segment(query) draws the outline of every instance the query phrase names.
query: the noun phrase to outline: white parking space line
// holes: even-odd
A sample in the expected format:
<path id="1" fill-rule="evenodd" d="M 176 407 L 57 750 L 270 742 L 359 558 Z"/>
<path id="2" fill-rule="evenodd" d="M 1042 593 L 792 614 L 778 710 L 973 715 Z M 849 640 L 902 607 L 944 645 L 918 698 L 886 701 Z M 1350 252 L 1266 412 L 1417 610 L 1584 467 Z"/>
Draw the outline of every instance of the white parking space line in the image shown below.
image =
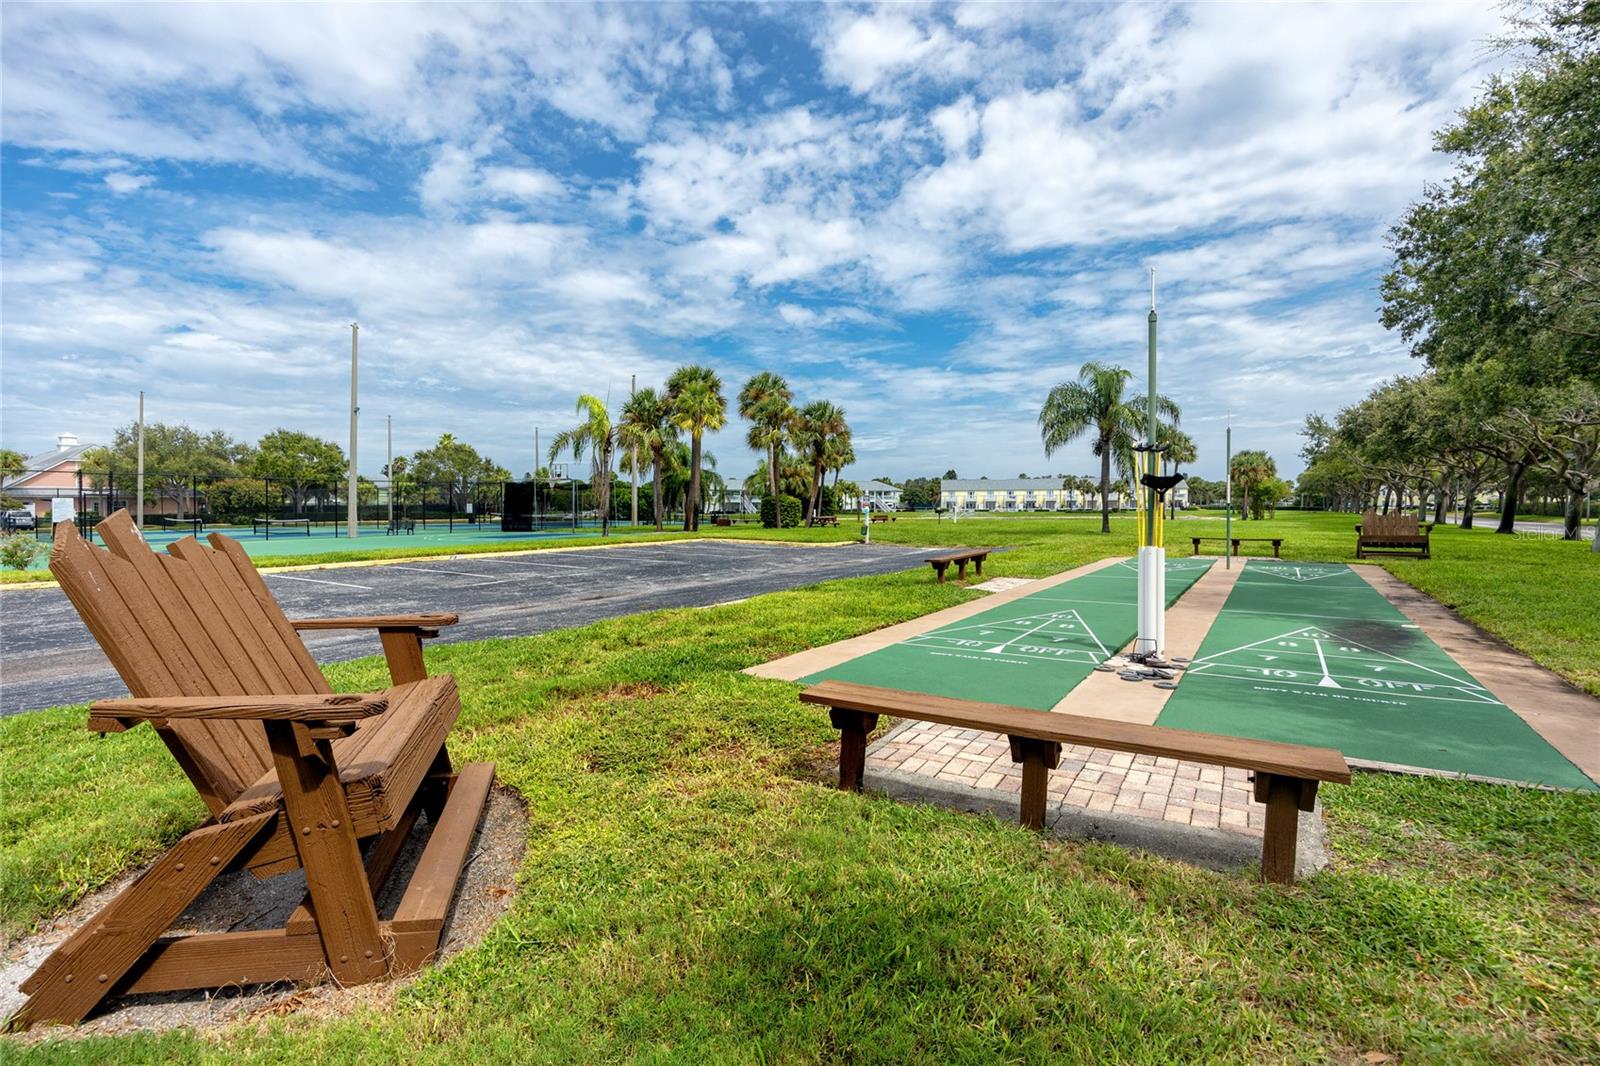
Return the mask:
<path id="1" fill-rule="evenodd" d="M 390 565 L 388 569 L 403 570 L 436 574 L 448 574 L 476 578 L 490 579 L 497 582 L 510 579 L 494 579 L 492 575 L 462 571 L 439 567 L 424 567 L 400 565 Z"/>
<path id="2" fill-rule="evenodd" d="M 283 574 L 268 573 L 264 576 L 277 579 L 312 583 L 342 587 L 368 591 L 373 590 L 370 586 L 320 579 L 315 579 Z"/>

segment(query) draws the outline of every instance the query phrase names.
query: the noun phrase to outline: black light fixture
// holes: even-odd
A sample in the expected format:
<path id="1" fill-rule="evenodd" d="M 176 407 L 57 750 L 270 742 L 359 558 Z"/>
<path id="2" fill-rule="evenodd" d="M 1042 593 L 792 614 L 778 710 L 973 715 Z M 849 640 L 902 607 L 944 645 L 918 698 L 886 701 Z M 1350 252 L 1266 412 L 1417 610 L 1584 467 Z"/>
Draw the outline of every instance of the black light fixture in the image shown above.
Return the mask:
<path id="1" fill-rule="evenodd" d="M 1166 494 L 1187 476 L 1177 470 L 1176 460 L 1174 462 L 1174 472 L 1169 475 L 1160 475 L 1152 473 L 1145 473 L 1140 476 L 1139 483 L 1155 491 L 1158 503 L 1164 503 Z M 1170 445 L 1134 445 L 1134 450 L 1142 453 L 1146 452 L 1165 453 L 1170 452 Z"/>

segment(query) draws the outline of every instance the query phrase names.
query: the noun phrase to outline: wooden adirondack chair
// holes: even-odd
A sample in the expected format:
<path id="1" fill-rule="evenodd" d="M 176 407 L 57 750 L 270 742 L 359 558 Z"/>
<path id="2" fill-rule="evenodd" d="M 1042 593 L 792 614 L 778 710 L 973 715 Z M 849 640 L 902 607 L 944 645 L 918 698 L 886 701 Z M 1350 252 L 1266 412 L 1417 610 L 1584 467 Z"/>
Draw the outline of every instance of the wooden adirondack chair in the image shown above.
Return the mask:
<path id="1" fill-rule="evenodd" d="M 289 621 L 237 541 L 212 533 L 207 547 L 191 535 L 157 555 L 142 541 L 124 510 L 96 526 L 109 551 L 85 541 L 70 523 L 56 526 L 50 569 L 133 695 L 92 705 L 88 728 L 105 734 L 148 722 L 156 729 L 210 810 L 210 819 L 179 842 L 50 956 L 22 987 L 31 996 L 10 1025 L 79 1021 L 108 995 L 326 978 L 352 985 L 416 969 L 432 957 L 493 778 L 493 763 L 473 763 L 454 774 L 444 742 L 461 709 L 452 676 L 427 677 L 420 642 L 458 619 L 450 614 Z M 262 878 L 304 868 L 307 897 L 282 929 L 169 937 L 162 934 L 219 874 L 244 867 Z M 334 694 L 298 635 L 297 629 L 377 629 L 394 687 L 362 695 Z M 380 922 L 374 901 L 422 811 L 434 827 L 393 919 Z"/>

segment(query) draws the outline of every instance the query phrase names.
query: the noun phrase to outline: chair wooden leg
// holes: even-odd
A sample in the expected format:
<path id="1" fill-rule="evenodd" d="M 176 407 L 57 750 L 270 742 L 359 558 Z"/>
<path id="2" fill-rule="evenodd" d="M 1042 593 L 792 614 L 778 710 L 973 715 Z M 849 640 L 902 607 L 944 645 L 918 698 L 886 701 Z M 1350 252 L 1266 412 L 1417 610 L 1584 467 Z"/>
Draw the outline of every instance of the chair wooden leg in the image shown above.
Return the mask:
<path id="1" fill-rule="evenodd" d="M 839 773 L 839 788 L 846 791 L 860 791 L 863 783 L 867 738 L 876 726 L 879 715 L 839 708 L 830 708 L 830 718 L 833 726 L 840 730 L 841 738 Z"/>
<path id="2" fill-rule="evenodd" d="M 455 778 L 447 746 L 442 742 L 417 793 L 423 810 L 427 813 L 430 823 L 436 824 L 443 811 Z"/>
<path id="3" fill-rule="evenodd" d="M 1043 829 L 1049 772 L 1059 766 L 1061 743 L 1013 736 L 1009 737 L 1012 759 L 1022 765 L 1023 779 L 1020 797 L 1020 825 L 1037 830 Z"/>
<path id="4" fill-rule="evenodd" d="M 89 1013 L 214 879 L 228 869 L 234 858 L 277 816 L 276 810 L 236 821 L 207 825 L 185 836 L 149 870 L 94 917 L 85 932 L 64 943 L 22 987 L 33 994 L 10 1022 L 12 1028 L 23 1029 L 42 1021 L 75 1023 Z"/>
<path id="5" fill-rule="evenodd" d="M 312 740 L 304 726 L 294 722 L 267 722 L 267 733 L 283 794 L 285 811 L 306 877 L 313 912 L 330 971 L 341 984 L 360 984 L 383 976 L 389 971 L 374 903 L 345 796 L 328 740 Z"/>

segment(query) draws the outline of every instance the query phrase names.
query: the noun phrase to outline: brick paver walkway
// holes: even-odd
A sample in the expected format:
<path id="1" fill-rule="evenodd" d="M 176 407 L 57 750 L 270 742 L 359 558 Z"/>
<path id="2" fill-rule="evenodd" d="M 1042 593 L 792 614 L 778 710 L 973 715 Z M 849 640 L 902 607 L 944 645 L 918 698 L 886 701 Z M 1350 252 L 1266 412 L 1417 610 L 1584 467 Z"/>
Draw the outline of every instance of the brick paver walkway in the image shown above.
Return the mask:
<path id="1" fill-rule="evenodd" d="M 1048 786 L 1051 799 L 1082 808 L 1224 830 L 1260 837 L 1264 826 L 1264 807 L 1253 802 L 1247 771 L 1079 746 L 1063 746 L 1060 767 L 1051 773 Z M 867 772 L 877 769 L 924 776 L 946 784 L 1016 793 L 1021 789 L 1021 766 L 1011 762 L 1008 741 L 1004 736 L 931 723 L 903 722 L 868 750 Z"/>

